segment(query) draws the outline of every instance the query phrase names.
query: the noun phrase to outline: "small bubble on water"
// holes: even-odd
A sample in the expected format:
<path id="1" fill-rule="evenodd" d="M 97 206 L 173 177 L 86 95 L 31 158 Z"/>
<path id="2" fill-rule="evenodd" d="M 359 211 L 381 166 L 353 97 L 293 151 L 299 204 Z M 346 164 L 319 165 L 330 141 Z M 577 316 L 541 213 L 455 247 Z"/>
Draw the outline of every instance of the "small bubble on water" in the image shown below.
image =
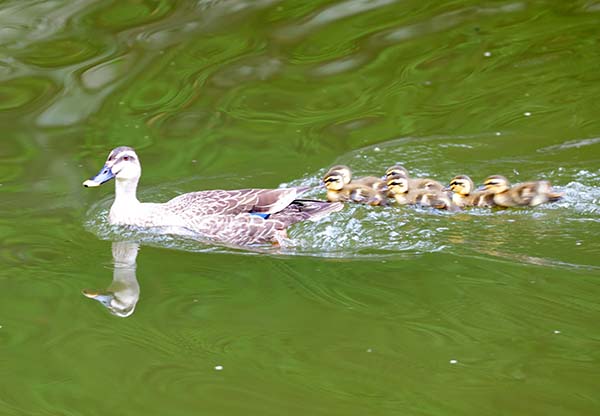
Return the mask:
<path id="1" fill-rule="evenodd" d="M 501 136 L 501 132 L 496 132 L 495 135 L 497 136 Z"/>
<path id="2" fill-rule="evenodd" d="M 379 147 L 375 147 L 374 150 L 375 152 L 379 152 L 381 149 Z"/>
<path id="3" fill-rule="evenodd" d="M 491 52 L 487 51 L 482 54 L 486 57 L 490 57 L 492 55 Z"/>
<path id="4" fill-rule="evenodd" d="M 193 163 L 197 163 L 197 160 L 193 159 L 195 160 L 190 161 Z"/>
<path id="5" fill-rule="evenodd" d="M 575 245 L 576 244 L 578 246 L 582 245 L 582 242 L 580 241 L 576 241 Z"/>
<path id="6" fill-rule="evenodd" d="M 525 111 L 524 116 L 528 117 L 531 116 L 532 113 L 530 112 L 526 112 Z"/>
<path id="7" fill-rule="evenodd" d="M 559 330 L 554 330 L 553 333 L 555 334 L 559 334 L 562 332 Z"/>
<path id="8" fill-rule="evenodd" d="M 371 353 L 373 350 L 370 348 L 369 347 L 366 351 L 366 352 Z"/>
<path id="9" fill-rule="evenodd" d="M 459 362 L 455 359 L 452 359 L 448 362 L 451 364 L 456 364 Z"/>
<path id="10" fill-rule="evenodd" d="M 219 371 L 223 370 L 223 366 L 222 365 L 218 365 L 213 368 L 217 371 Z"/>

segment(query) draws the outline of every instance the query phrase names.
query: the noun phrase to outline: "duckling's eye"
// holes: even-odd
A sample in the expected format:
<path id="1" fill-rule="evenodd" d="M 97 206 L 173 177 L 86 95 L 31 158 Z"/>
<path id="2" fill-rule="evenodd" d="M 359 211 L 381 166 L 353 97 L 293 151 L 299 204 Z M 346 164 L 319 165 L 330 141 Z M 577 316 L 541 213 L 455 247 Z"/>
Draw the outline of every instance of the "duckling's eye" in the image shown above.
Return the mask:
<path id="1" fill-rule="evenodd" d="M 124 161 L 128 161 L 129 160 L 129 156 L 124 156 L 123 159 Z"/>

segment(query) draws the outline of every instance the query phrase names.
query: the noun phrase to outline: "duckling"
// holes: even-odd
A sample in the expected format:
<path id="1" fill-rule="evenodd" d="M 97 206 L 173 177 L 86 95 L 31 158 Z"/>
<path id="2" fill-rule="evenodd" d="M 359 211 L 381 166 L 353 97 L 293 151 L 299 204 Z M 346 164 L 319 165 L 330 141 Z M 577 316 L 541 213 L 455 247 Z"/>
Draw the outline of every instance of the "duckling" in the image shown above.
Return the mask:
<path id="1" fill-rule="evenodd" d="M 444 187 L 442 184 L 430 178 L 410 178 L 409 174 L 406 168 L 401 165 L 394 165 L 386 170 L 384 177 L 387 182 L 390 178 L 395 177 L 403 177 L 408 179 L 410 189 L 423 189 L 435 187 L 437 191 L 442 191 Z M 388 196 L 392 197 L 391 195 Z"/>
<path id="2" fill-rule="evenodd" d="M 393 166 L 388 168 L 385 173 L 384 178 L 386 181 L 392 177 L 402 177 L 409 178 L 409 175 L 408 170 L 401 165 L 395 165 Z"/>
<path id="3" fill-rule="evenodd" d="M 352 174 L 349 167 L 342 165 L 332 166 L 322 179 L 327 190 L 327 199 L 331 202 L 340 202 L 349 201 L 374 205 L 386 205 L 386 200 L 385 196 L 386 184 L 382 179 L 372 176 L 365 177 L 352 180 Z"/>
<path id="4" fill-rule="evenodd" d="M 367 186 L 379 191 L 383 190 L 385 187 L 385 181 L 380 178 L 373 176 L 369 176 L 358 178 L 353 178 L 351 170 L 348 166 L 344 165 L 337 165 L 330 168 L 328 172 L 325 174 L 324 178 L 333 172 L 341 173 L 345 184 L 349 184 L 349 183 Z"/>
<path id="5" fill-rule="evenodd" d="M 423 182 L 422 188 L 410 189 L 410 179 L 405 177 L 392 177 L 387 181 L 388 188 L 388 192 L 396 201 L 399 205 L 417 205 L 428 206 L 440 209 L 457 210 L 458 208 L 451 200 L 446 193 L 440 190 L 439 183 L 432 180 Z"/>
<path id="6" fill-rule="evenodd" d="M 493 200 L 495 204 L 502 207 L 529 206 L 533 207 L 546 202 L 553 202 L 558 200 L 562 197 L 561 193 L 554 192 L 549 181 L 534 181 L 518 184 L 511 187 L 510 183 L 504 176 L 498 175 L 492 175 L 485 179 L 482 188 L 493 194 Z"/>
<path id="7" fill-rule="evenodd" d="M 449 184 L 444 190 L 453 192 L 452 197 L 452 202 L 460 208 L 473 206 L 484 207 L 491 207 L 495 206 L 493 199 L 494 195 L 488 191 L 476 191 L 474 183 L 468 175 L 459 175 L 452 178 Z"/>

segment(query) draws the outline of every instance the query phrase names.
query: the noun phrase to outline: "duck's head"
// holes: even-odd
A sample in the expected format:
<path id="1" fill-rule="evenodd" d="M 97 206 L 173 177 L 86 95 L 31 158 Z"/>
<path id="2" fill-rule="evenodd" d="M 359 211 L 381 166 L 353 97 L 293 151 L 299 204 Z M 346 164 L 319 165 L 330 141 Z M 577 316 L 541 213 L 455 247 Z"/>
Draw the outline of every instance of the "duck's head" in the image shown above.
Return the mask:
<path id="1" fill-rule="evenodd" d="M 443 185 L 442 185 L 438 182 L 434 180 L 427 180 L 420 186 L 424 189 L 428 191 L 443 191 L 444 189 Z"/>
<path id="2" fill-rule="evenodd" d="M 409 191 L 409 187 L 408 178 L 404 177 L 390 177 L 387 182 L 387 186 L 388 192 L 392 196 L 406 193 Z"/>
<path id="3" fill-rule="evenodd" d="M 407 169 L 400 165 L 394 165 L 386 170 L 384 178 L 386 181 L 394 177 L 399 177 L 408 178 L 409 176 Z"/>
<path id="4" fill-rule="evenodd" d="M 118 295 L 118 293 L 114 293 L 110 291 L 100 291 L 85 289 L 81 292 L 88 298 L 93 299 L 99 302 L 114 315 L 120 317 L 127 317 L 133 314 L 138 299 L 121 299 Z"/>
<path id="5" fill-rule="evenodd" d="M 510 183 L 504 176 L 498 175 L 492 175 L 485 179 L 484 184 L 478 189 L 488 191 L 495 194 L 501 193 L 510 190 Z"/>
<path id="6" fill-rule="evenodd" d="M 324 174 L 323 180 L 325 183 L 326 178 L 331 175 L 341 175 L 343 180 L 344 184 L 349 184 L 352 178 L 352 174 L 351 170 L 348 166 L 344 165 L 336 165 L 331 167 L 325 175 Z"/>
<path id="7" fill-rule="evenodd" d="M 448 190 L 453 192 L 459 195 L 466 196 L 472 193 L 475 189 L 474 183 L 469 176 L 465 175 L 458 175 L 451 179 L 448 186 L 443 190 Z"/>
<path id="8" fill-rule="evenodd" d="M 337 165 L 330 168 L 323 178 L 323 182 L 328 190 L 333 190 L 338 191 L 342 189 L 346 184 L 350 183 L 352 176 L 351 170 L 348 166 L 342 165 Z"/>
<path id="9" fill-rule="evenodd" d="M 336 170 L 331 170 L 322 178 L 326 188 L 333 191 L 338 191 L 342 190 L 347 183 L 346 181 L 346 177 L 343 172 L 335 171 Z"/>
<path id="10" fill-rule="evenodd" d="M 125 146 L 115 148 L 111 151 L 104 165 L 97 175 L 83 182 L 83 186 L 88 187 L 96 187 L 114 178 L 121 180 L 132 180 L 137 181 L 141 174 L 141 166 L 138 157 L 133 148 Z"/>

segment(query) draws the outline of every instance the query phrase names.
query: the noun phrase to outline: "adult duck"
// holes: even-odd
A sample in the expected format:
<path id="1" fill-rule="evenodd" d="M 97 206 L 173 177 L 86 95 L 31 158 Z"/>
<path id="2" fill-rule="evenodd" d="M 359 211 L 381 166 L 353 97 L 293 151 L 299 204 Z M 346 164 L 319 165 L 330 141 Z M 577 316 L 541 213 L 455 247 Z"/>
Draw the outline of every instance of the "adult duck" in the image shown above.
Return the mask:
<path id="1" fill-rule="evenodd" d="M 141 166 L 138 156 L 132 147 L 120 146 L 111 151 L 104 165 L 97 175 L 83 182 L 84 187 L 96 187 L 114 178 L 115 182 L 115 199 L 109 211 L 109 223 L 142 227 L 155 227 L 166 228 L 169 233 L 182 234 L 194 233 L 203 238 L 233 245 L 243 245 L 267 243 L 281 243 L 287 240 L 286 228 L 292 224 L 306 220 L 316 221 L 329 214 L 342 209 L 343 204 L 301 199 L 297 198 L 310 188 L 211 190 L 183 194 L 163 203 L 149 203 L 141 202 L 137 199 L 136 192 L 141 173 Z"/>

